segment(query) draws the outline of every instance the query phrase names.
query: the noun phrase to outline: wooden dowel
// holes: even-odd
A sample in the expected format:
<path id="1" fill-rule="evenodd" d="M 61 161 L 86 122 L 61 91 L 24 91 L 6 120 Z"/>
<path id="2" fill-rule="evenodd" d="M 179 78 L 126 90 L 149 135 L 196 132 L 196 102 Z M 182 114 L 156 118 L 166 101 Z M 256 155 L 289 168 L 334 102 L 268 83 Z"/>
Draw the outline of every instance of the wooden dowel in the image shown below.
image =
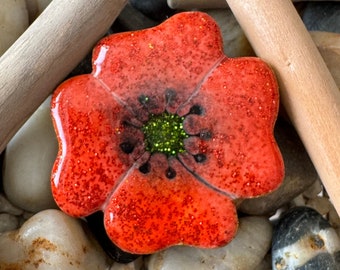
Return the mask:
<path id="1" fill-rule="evenodd" d="M 340 213 L 340 93 L 334 81 L 321 56 L 304 26 L 291 1 L 285 0 L 273 0 L 269 1 L 255 0 L 227 0 L 229 6 L 245 32 L 257 55 L 263 59 L 272 66 L 277 75 L 279 82 L 282 102 L 291 120 L 298 132 L 339 215 Z"/>
<path id="2" fill-rule="evenodd" d="M 73 0 L 52 1 L 46 9 L 11 47 L 5 53 L 0 59 L 0 153 L 2 152 L 10 139 L 25 121 L 64 78 L 86 55 L 97 41 L 103 36 L 128 0 L 89 0 L 85 1 Z"/>

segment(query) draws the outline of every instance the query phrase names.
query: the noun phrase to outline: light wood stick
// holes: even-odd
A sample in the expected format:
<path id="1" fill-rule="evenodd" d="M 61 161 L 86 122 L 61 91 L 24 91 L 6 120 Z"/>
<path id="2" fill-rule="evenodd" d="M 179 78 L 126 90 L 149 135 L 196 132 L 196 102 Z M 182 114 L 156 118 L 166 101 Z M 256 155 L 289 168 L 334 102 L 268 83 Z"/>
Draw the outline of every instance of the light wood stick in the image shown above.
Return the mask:
<path id="1" fill-rule="evenodd" d="M 128 0 L 89 0 L 85 1 L 73 0 L 52 1 L 46 9 L 11 47 L 5 53 L 0 59 L 0 153 L 4 149 L 10 139 L 25 121 L 61 81 L 86 55 L 97 41 L 103 36 Z"/>
<path id="2" fill-rule="evenodd" d="M 245 32 L 257 55 L 263 59 L 272 66 L 276 73 L 279 81 L 282 102 L 301 138 L 336 209 L 340 215 L 340 93 L 334 81 L 321 56 L 304 26 L 290 0 L 273 0 L 269 1 L 255 0 L 227 0 L 230 7 Z"/>

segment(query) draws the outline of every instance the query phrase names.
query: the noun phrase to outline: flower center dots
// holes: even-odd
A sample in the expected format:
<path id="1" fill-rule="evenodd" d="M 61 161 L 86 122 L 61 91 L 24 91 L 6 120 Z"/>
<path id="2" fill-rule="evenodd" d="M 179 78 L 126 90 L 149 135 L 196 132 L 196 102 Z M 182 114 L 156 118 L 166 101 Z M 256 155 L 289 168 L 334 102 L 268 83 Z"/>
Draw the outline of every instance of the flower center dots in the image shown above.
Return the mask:
<path id="1" fill-rule="evenodd" d="M 185 151 L 183 139 L 190 137 L 186 133 L 183 128 L 183 123 L 184 117 L 181 117 L 175 114 L 170 114 L 166 112 L 158 115 L 151 115 L 149 120 L 142 126 L 142 130 L 144 133 L 146 145 L 146 150 L 151 153 L 162 153 L 168 156 L 174 156 Z"/>

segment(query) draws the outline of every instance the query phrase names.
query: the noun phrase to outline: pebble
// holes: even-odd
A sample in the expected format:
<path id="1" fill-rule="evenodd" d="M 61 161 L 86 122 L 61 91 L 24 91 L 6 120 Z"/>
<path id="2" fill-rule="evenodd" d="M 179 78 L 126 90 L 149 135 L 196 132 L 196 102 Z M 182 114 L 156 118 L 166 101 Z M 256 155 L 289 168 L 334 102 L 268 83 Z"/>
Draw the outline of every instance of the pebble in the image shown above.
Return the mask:
<path id="1" fill-rule="evenodd" d="M 30 212 L 37 212 L 44 209 L 53 208 L 57 208 L 52 196 L 50 184 L 50 178 L 51 170 L 57 154 L 58 146 L 50 115 L 50 99 L 47 99 L 28 120 L 10 141 L 7 146 L 4 158 L 3 175 L 3 185 L 5 193 L 9 201 L 16 206 Z"/>
<path id="2" fill-rule="evenodd" d="M 53 0 L 26 0 L 27 10 L 28 10 L 29 18 L 30 23 L 32 23 L 42 12 L 50 3 Z"/>
<path id="3" fill-rule="evenodd" d="M 27 220 L 19 230 L 4 233 L 0 235 L 0 246 L 5 248 L 0 248 L 0 269 L 32 269 L 47 270 L 54 269 L 73 270 L 77 269 L 88 270 L 103 270 L 109 268 L 110 262 L 103 251 L 85 229 L 84 224 L 80 220 L 70 217 L 58 210 L 53 209 L 40 212 Z"/>
<path id="4" fill-rule="evenodd" d="M 235 17 L 230 9 L 211 9 L 207 10 L 202 10 L 215 19 L 220 28 L 223 39 L 223 45 L 225 54 L 229 57 L 254 56 L 255 54 L 242 29 Z"/>
<path id="5" fill-rule="evenodd" d="M 340 240 L 336 232 L 326 220 L 318 212 L 311 208 L 307 207 L 297 207 L 289 210 L 282 216 L 278 223 L 274 228 L 273 232 L 272 257 L 272 264 L 273 270 L 340 270 Z"/>
<path id="6" fill-rule="evenodd" d="M 284 160 L 285 168 L 285 175 L 283 183 L 278 189 L 269 194 L 256 198 L 246 199 L 242 201 L 238 208 L 241 212 L 253 215 L 266 215 L 273 214 L 278 209 L 288 203 L 319 179 L 318 175 L 306 151 L 295 130 L 290 124 L 280 118 L 275 127 L 274 134 L 281 151 Z"/>
<path id="7" fill-rule="evenodd" d="M 17 229 L 19 225 L 19 221 L 18 217 L 15 216 L 7 213 L 1 213 L 0 216 L 0 233 Z"/>
<path id="8" fill-rule="evenodd" d="M 142 0 L 144 1 L 138 0 L 129 0 L 130 4 L 145 15 L 150 18 L 157 21 L 161 21 L 164 20 L 173 14 L 174 12 L 168 5 L 166 0 Z"/>
<path id="9" fill-rule="evenodd" d="M 0 56 L 8 49 L 21 34 L 25 31 L 29 24 L 28 12 L 27 12 L 25 0 L 1 0 L 0 17 Z"/>
<path id="10" fill-rule="evenodd" d="M 167 0 L 168 4 L 171 8 L 176 9 L 184 10 L 201 9 L 213 9 L 224 8 L 228 7 L 228 6 L 225 0 L 211 0 L 207 1 L 203 0 Z"/>
<path id="11" fill-rule="evenodd" d="M 238 221 L 240 222 L 238 232 L 234 240 L 224 247 L 213 249 L 201 249 L 184 246 L 175 246 L 154 254 L 147 258 L 146 266 L 148 270 L 193 270 L 206 270 L 210 269 L 219 270 L 248 270 L 254 268 L 261 263 L 270 247 L 272 233 L 272 229 L 271 225 L 267 219 L 262 217 L 243 217 Z"/>
<path id="12" fill-rule="evenodd" d="M 311 36 L 319 51 L 324 60 L 334 79 L 339 89 L 340 87 L 340 34 L 338 33 L 325 32 L 315 31 L 310 32 Z"/>
<path id="13" fill-rule="evenodd" d="M 326 1 L 322 2 L 308 2 L 306 6 L 303 11 L 303 14 L 301 15 L 302 19 L 306 26 L 309 31 L 320 31 L 333 32 L 340 33 L 340 3 L 336 1 Z"/>
<path id="14" fill-rule="evenodd" d="M 2 194 L 0 194 L 0 213 L 7 213 L 13 215 L 22 215 L 24 211 L 22 209 L 18 208 L 9 202 L 6 197 Z"/>
<path id="15" fill-rule="evenodd" d="M 139 10 L 128 3 L 121 12 L 114 23 L 111 28 L 112 33 L 118 32 L 127 31 L 132 31 L 144 29 L 152 27 L 158 25 L 160 22 L 149 18 Z"/>

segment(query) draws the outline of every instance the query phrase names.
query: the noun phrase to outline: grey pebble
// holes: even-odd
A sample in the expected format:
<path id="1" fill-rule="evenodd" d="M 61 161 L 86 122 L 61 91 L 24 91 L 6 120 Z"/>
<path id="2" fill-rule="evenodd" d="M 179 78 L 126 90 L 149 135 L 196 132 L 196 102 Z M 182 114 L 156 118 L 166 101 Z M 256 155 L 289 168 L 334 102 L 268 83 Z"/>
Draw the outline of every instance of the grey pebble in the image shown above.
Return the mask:
<path id="1" fill-rule="evenodd" d="M 25 211 L 15 206 L 7 200 L 7 198 L 2 194 L 0 194 L 0 213 L 7 213 L 12 215 L 16 215 L 16 216 L 24 214 L 22 213 Z"/>
<path id="2" fill-rule="evenodd" d="M 0 216 L 0 233 L 6 232 L 7 231 L 11 231 L 17 229 L 19 226 L 19 222 L 18 217 L 7 213 L 1 213 Z"/>
<path id="3" fill-rule="evenodd" d="M 162 20 L 166 19 L 170 15 L 174 13 L 174 11 L 168 6 L 167 1 L 168 0 L 142 0 L 144 1 L 138 0 L 130 0 L 131 5 L 150 18 L 156 20 Z"/>
<path id="4" fill-rule="evenodd" d="M 308 2 L 305 8 L 301 17 L 306 26 L 309 31 L 318 31 L 335 32 L 340 33 L 340 3 L 336 1 L 325 1 L 323 2 Z"/>

